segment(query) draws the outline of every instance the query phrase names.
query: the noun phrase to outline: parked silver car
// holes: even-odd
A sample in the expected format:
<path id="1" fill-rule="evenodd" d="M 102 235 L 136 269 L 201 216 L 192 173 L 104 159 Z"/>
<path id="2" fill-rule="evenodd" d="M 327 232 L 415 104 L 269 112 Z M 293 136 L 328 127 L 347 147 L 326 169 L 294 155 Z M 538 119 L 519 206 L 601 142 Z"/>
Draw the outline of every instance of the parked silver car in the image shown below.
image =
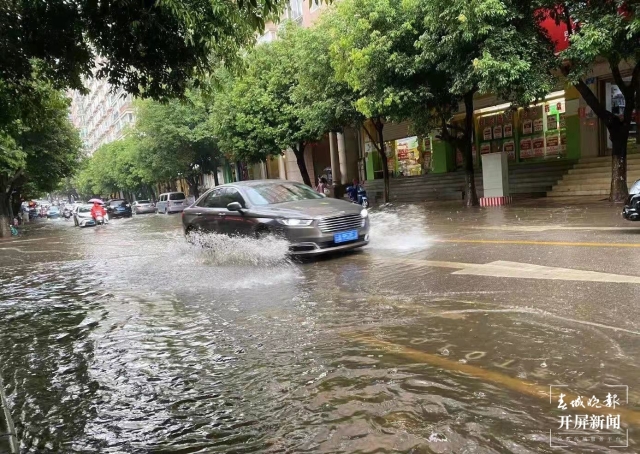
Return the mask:
<path id="1" fill-rule="evenodd" d="M 272 234 L 285 237 L 290 243 L 290 253 L 297 255 L 312 255 L 334 251 L 358 248 L 366 245 L 369 240 L 369 219 L 367 210 L 358 205 L 342 200 L 328 198 L 305 185 L 289 181 L 275 180 L 256 180 L 227 184 L 211 189 L 202 196 L 192 205 L 183 211 L 182 219 L 185 234 L 198 231 L 257 237 L 268 234 Z"/>
<path id="2" fill-rule="evenodd" d="M 148 200 L 139 200 L 132 203 L 133 214 L 156 213 L 156 207 L 154 203 Z"/>

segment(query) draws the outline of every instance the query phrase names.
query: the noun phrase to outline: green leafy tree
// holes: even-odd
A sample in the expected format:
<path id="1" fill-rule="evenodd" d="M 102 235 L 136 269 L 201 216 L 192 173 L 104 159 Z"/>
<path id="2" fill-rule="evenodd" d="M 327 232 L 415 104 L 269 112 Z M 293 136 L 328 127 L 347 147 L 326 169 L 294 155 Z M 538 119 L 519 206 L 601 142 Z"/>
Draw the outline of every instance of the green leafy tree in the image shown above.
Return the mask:
<path id="1" fill-rule="evenodd" d="M 217 185 L 217 168 L 222 163 L 223 157 L 210 124 L 210 109 L 207 102 L 199 90 L 189 90 L 184 100 L 174 100 L 164 103 L 148 100 L 140 101 L 137 105 L 136 137 L 139 142 L 141 162 L 148 166 L 150 172 L 157 181 L 168 181 L 183 177 L 189 186 L 191 195 L 199 198 L 199 183 L 204 174 L 213 173 Z"/>
<path id="2" fill-rule="evenodd" d="M 136 194 L 144 194 L 147 198 L 152 192 L 151 187 L 155 182 L 149 168 L 143 160 L 139 139 L 134 134 L 128 134 L 123 139 L 106 144 L 97 149 L 90 158 L 86 159 L 76 177 L 76 184 L 84 198 L 97 197 L 104 197 L 120 191 Z"/>
<path id="3" fill-rule="evenodd" d="M 303 89 L 300 85 L 300 76 L 302 69 L 313 57 L 315 49 L 306 49 L 304 45 L 312 40 L 313 33 L 299 28 L 293 24 L 286 24 L 277 41 L 257 46 L 247 56 L 245 72 L 239 77 L 228 80 L 228 85 L 214 109 L 213 121 L 223 149 L 240 161 L 255 162 L 265 161 L 268 157 L 282 154 L 283 150 L 289 149 L 293 150 L 304 184 L 312 185 L 304 157 L 307 145 L 320 139 L 325 132 L 336 127 L 335 115 L 337 106 L 330 106 L 331 97 L 325 92 L 316 102 L 304 103 L 320 91 L 309 82 L 313 76 L 308 73 Z"/>
<path id="4" fill-rule="evenodd" d="M 157 98 L 181 95 L 190 83 L 204 80 L 213 61 L 234 67 L 239 48 L 255 41 L 255 32 L 263 29 L 265 21 L 278 15 L 284 5 L 283 0 L 246 1 L 208 0 L 166 0 L 98 2 L 91 0 L 3 0 L 0 4 L 0 41 L 2 45 L 2 59 L 0 63 L 0 80 L 21 84 L 32 77 L 32 61 L 37 60 L 41 75 L 52 81 L 60 88 L 82 88 L 82 76 L 89 76 L 97 65 L 99 77 L 105 77 L 114 86 L 123 86 L 129 93 Z"/>
<path id="5" fill-rule="evenodd" d="M 610 201 L 623 201 L 628 194 L 627 179 L 627 147 L 634 109 L 640 108 L 640 3 L 636 1 L 623 0 L 595 0 L 586 2 L 577 0 L 543 1 L 538 5 L 546 8 L 558 22 L 563 24 L 571 31 L 569 47 L 557 55 L 555 64 L 575 87 L 585 101 L 606 127 L 612 144 L 612 173 L 610 195 Z M 585 78 L 590 72 L 595 62 L 604 59 L 608 63 L 615 81 L 625 100 L 624 112 L 620 114 L 612 112 L 596 95 L 585 82 Z M 537 15 L 530 16 L 530 20 L 538 23 L 541 17 L 540 10 Z M 626 82 L 623 75 L 626 71 L 630 76 L 630 80 Z M 552 46 L 550 37 L 546 41 Z"/>
<path id="6" fill-rule="evenodd" d="M 417 3 L 416 16 L 422 19 L 422 34 L 419 40 L 420 60 L 425 62 L 433 69 L 431 91 L 441 126 L 442 137 L 463 152 L 466 181 L 465 198 L 467 206 L 478 205 L 474 176 L 472 149 L 474 137 L 473 115 L 475 95 L 492 93 L 515 104 L 527 106 L 533 101 L 545 95 L 553 87 L 553 81 L 548 72 L 551 68 L 551 51 L 549 47 L 542 46 L 532 49 L 531 44 L 539 35 L 539 28 L 526 19 L 533 12 L 529 1 L 475 0 L 471 1 L 455 0 L 422 0 Z M 464 121 L 462 126 L 449 124 L 444 117 L 452 114 L 460 104 L 464 106 Z"/>
<path id="7" fill-rule="evenodd" d="M 15 197 L 26 196 L 54 190 L 62 179 L 71 175 L 77 166 L 80 157 L 81 143 L 77 132 L 68 119 L 68 99 L 60 92 L 55 90 L 47 83 L 40 81 L 33 81 L 22 87 L 0 81 L 0 110 L 2 117 L 0 124 L 0 237 L 10 234 L 8 226 L 13 215 L 11 199 Z"/>
<path id="8" fill-rule="evenodd" d="M 355 105 L 372 120 L 378 134 L 378 149 L 384 165 L 386 161 L 382 136 L 384 120 L 400 121 L 411 118 L 417 132 L 424 134 L 437 130 L 442 138 L 463 152 L 466 181 L 465 199 L 468 206 L 479 204 L 475 186 L 472 153 L 474 96 L 478 93 L 493 93 L 514 103 L 527 105 L 534 99 L 548 92 L 552 83 L 551 75 L 543 70 L 551 68 L 549 48 L 531 51 L 527 40 L 539 33 L 538 28 L 526 20 L 526 15 L 532 11 L 527 2 L 505 2 L 498 0 L 415 0 L 411 1 L 389 0 L 344 0 L 327 20 L 334 25 L 334 62 L 343 78 L 361 95 Z M 462 125 L 453 124 L 451 120 L 461 104 L 466 115 Z M 388 199 L 388 182 L 384 193 Z"/>

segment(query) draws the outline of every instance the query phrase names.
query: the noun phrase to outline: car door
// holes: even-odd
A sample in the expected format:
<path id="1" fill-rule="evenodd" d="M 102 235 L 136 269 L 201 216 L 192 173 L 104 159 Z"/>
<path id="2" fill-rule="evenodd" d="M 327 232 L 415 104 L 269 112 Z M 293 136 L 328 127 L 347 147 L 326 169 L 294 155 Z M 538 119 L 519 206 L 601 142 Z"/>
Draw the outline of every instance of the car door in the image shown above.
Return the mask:
<path id="1" fill-rule="evenodd" d="M 194 217 L 191 223 L 195 228 L 203 231 L 221 233 L 220 224 L 220 213 L 222 210 L 222 202 L 221 193 L 222 189 L 214 189 L 193 208 L 188 211 L 193 214 Z"/>
<path id="2" fill-rule="evenodd" d="M 237 211 L 230 211 L 226 208 L 229 203 L 238 202 L 242 207 L 246 207 L 245 201 L 238 189 L 230 187 L 224 189 L 222 196 L 222 202 L 225 208 L 220 217 L 221 230 L 228 235 L 250 235 L 252 232 L 252 223 L 250 218 Z"/>

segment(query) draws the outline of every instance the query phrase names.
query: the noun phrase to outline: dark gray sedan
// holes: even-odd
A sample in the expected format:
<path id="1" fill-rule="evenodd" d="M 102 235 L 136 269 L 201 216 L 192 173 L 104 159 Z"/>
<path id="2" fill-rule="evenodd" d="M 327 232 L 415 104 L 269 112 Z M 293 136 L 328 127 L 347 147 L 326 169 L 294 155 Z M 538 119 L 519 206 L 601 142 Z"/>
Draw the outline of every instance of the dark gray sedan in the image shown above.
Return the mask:
<path id="1" fill-rule="evenodd" d="M 254 180 L 227 184 L 211 189 L 203 195 L 192 205 L 183 211 L 182 220 L 185 234 L 198 231 L 255 237 L 272 234 L 286 238 L 290 243 L 290 253 L 297 255 L 312 255 L 341 250 L 358 248 L 366 245 L 369 240 L 369 223 L 368 212 L 359 205 L 340 200 L 328 198 L 305 185 L 289 181 L 277 180 Z"/>

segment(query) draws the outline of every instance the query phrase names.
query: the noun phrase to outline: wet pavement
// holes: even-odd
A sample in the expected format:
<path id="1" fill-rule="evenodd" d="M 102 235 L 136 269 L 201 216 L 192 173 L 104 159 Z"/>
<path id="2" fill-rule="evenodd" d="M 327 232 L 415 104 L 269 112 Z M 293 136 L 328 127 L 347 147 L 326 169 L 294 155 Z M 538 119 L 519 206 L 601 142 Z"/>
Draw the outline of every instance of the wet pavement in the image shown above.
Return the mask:
<path id="1" fill-rule="evenodd" d="M 207 237 L 207 247 L 187 244 L 181 234 L 179 216 L 149 215 L 114 221 L 105 227 L 79 229 L 64 220 L 28 224 L 19 238 L 0 242 L 0 376 L 22 453 L 361 452 L 460 453 L 639 452 L 640 425 L 640 225 L 622 220 L 619 207 L 597 202 L 568 207 L 558 202 L 526 201 L 510 207 L 467 210 L 451 205 L 393 207 L 372 212 L 372 243 L 362 251 L 303 263 L 288 261 L 284 242 L 269 238 L 254 240 Z M 620 417 L 620 427 L 580 428 L 576 415 Z M 606 404 L 607 393 L 619 397 L 616 408 Z M 569 429 L 559 428 L 564 415 L 572 417 Z M 560 392 L 569 408 L 558 408 Z M 594 395 L 601 405 L 586 403 Z"/>

